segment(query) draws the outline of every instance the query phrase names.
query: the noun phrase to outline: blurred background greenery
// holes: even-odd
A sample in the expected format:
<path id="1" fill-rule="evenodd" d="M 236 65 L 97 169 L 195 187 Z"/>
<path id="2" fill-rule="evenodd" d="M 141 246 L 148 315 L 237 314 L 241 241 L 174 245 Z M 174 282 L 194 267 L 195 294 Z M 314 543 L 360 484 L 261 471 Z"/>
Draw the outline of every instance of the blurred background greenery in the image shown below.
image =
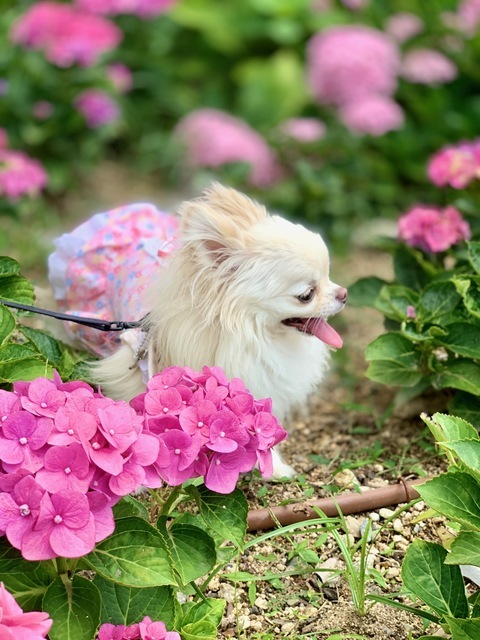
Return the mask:
<path id="1" fill-rule="evenodd" d="M 370 220 L 395 219 L 413 203 L 456 204 L 465 214 L 476 215 L 475 198 L 432 186 L 425 171 L 429 157 L 443 145 L 476 137 L 480 118 L 480 27 L 480 10 L 472 0 L 233 0 L 186 0 L 168 1 L 153 15 L 141 15 L 138 9 L 124 15 L 111 9 L 116 3 L 100 0 L 96 3 L 82 1 L 58 3 L 0 0 L 0 94 L 0 126 L 5 131 L 6 147 L 38 160 L 49 175 L 45 187 L 20 197 L 9 197 L 1 178 L 10 168 L 8 157 L 0 158 L 0 251 L 17 258 L 29 270 L 40 264 L 51 249 L 49 237 L 71 227 L 71 220 L 92 215 L 107 174 L 113 196 L 109 205 L 134 200 L 137 196 L 155 198 L 157 206 L 168 206 L 176 200 L 167 193 L 195 193 L 214 177 L 246 191 L 279 212 L 321 228 L 337 254 L 349 247 L 353 231 Z M 353 130 L 343 122 L 337 105 L 317 99 L 308 78 L 310 39 L 339 26 L 362 25 L 387 35 L 391 18 L 399 14 L 413 15 L 420 26 L 412 36 L 392 38 L 400 61 L 413 49 L 428 48 L 442 54 L 455 70 L 451 78 L 411 81 L 399 70 L 391 97 L 403 112 L 402 123 L 383 133 L 373 135 Z M 202 108 L 213 108 L 234 116 L 260 135 L 280 168 L 276 178 L 261 186 L 252 179 L 249 164 L 229 162 L 213 167 L 191 162 L 176 131 L 183 118 Z M 122 40 L 88 63 L 59 64 L 48 55 L 48 44 L 40 44 L 41 19 L 24 37 L 18 35 L 18 25 L 35 6 L 65 4 L 82 13 L 87 5 L 94 16 L 115 26 Z M 93 88 L 110 98 L 118 112 L 93 125 L 78 107 L 78 95 Z M 285 133 L 284 122 L 303 117 L 320 121 L 323 133 L 307 141 Z M 98 47 L 98 39 L 86 33 L 83 48 Z M 123 80 L 112 72 L 112 64 L 124 71 Z M 363 83 L 361 74 L 350 79 L 354 83 Z"/>

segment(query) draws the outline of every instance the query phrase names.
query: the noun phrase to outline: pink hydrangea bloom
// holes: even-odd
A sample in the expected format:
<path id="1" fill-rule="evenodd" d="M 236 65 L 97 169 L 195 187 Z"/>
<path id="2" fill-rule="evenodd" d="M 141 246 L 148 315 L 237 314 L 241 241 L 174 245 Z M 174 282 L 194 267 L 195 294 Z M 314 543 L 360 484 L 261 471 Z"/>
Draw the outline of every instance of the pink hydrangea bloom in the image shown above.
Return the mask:
<path id="1" fill-rule="evenodd" d="M 111 15 L 124 14 L 134 14 L 141 18 L 146 19 L 151 18 L 166 12 L 174 6 L 177 0 L 75 0 L 75 4 L 82 9 L 94 13 Z"/>
<path id="2" fill-rule="evenodd" d="M 193 111 L 181 120 L 176 127 L 175 134 L 178 139 L 185 147 L 189 162 L 194 167 L 218 167 L 230 163 L 243 162 L 251 165 L 250 181 L 254 186 L 266 187 L 274 183 L 279 179 L 280 173 L 275 155 L 261 135 L 243 121 L 220 110 L 206 108 Z"/>
<path id="3" fill-rule="evenodd" d="M 480 177 L 480 141 L 473 141 L 471 142 L 462 142 L 456 145 L 450 145 L 441 149 L 430 158 L 427 169 L 428 176 L 432 183 L 441 187 L 448 185 L 456 189 L 460 189 L 464 188 L 474 179 Z"/>
<path id="4" fill-rule="evenodd" d="M 424 24 L 420 17 L 412 13 L 406 12 L 402 12 L 391 15 L 387 20 L 385 26 L 385 31 L 398 42 L 402 43 L 421 33 L 424 29 Z"/>
<path id="5" fill-rule="evenodd" d="M 441 53 L 433 49 L 421 48 L 411 50 L 406 53 L 402 61 L 401 74 L 404 78 L 410 82 L 420 84 L 433 85 L 433 86 L 447 83 L 452 81 L 457 77 L 458 73 L 457 69 L 453 62 Z"/>
<path id="6" fill-rule="evenodd" d="M 46 173 L 40 162 L 31 158 L 19 151 L 3 148 L 0 147 L 0 197 L 3 196 L 14 203 L 23 195 L 36 196 L 40 190 L 46 186 L 48 178 Z"/>
<path id="7" fill-rule="evenodd" d="M 372 94 L 390 95 L 395 91 L 400 63 L 399 53 L 396 44 L 384 33 L 368 27 L 357 25 L 331 27 L 313 36 L 308 44 L 307 57 L 307 74 L 309 86 L 315 99 L 324 104 L 340 105 L 361 99 Z"/>
<path id="8" fill-rule="evenodd" d="M 40 640 L 46 637 L 53 623 L 48 613 L 40 612 L 30 612 L 24 613 L 22 609 L 15 600 L 13 596 L 6 590 L 3 583 L 0 583 L 0 637 L 4 640 Z"/>
<path id="9" fill-rule="evenodd" d="M 132 88 L 133 78 L 131 70 L 126 66 L 120 63 L 113 63 L 108 65 L 106 70 L 108 78 L 119 93 L 127 93 Z"/>
<path id="10" fill-rule="evenodd" d="M 81 112 L 90 128 L 98 128 L 116 121 L 120 116 L 120 111 L 118 105 L 113 98 L 103 91 L 95 89 L 87 89 L 79 94 L 75 99 L 74 103 L 79 112 Z"/>
<path id="11" fill-rule="evenodd" d="M 458 25 L 463 31 L 469 35 L 474 35 L 478 29 L 480 22 L 480 0 L 462 0 L 459 5 L 457 11 Z"/>
<path id="12" fill-rule="evenodd" d="M 403 125 L 404 119 L 403 109 L 393 100 L 387 97 L 376 95 L 372 95 L 355 102 L 348 103 L 341 107 L 339 113 L 341 119 L 346 126 L 354 132 L 368 134 L 374 136 L 380 136 L 390 131 L 399 129 Z"/>
<path id="13" fill-rule="evenodd" d="M 98 633 L 97 640 L 181 640 L 180 636 L 177 632 L 171 631 L 167 631 L 165 624 L 160 621 L 152 621 L 150 617 L 146 616 L 140 623 L 126 627 L 123 625 L 115 625 L 108 623 L 102 624 Z"/>
<path id="14" fill-rule="evenodd" d="M 314 118 L 301 117 L 297 118 L 291 118 L 280 124 L 279 128 L 282 133 L 292 138 L 301 143 L 309 143 L 314 142 L 324 137 L 326 130 L 325 124 L 321 120 Z"/>
<path id="15" fill-rule="evenodd" d="M 433 206 L 417 205 L 398 219 L 398 237 L 411 247 L 417 247 L 425 251 L 433 253 L 443 252 L 458 243 L 471 237 L 471 231 L 469 226 L 455 207 L 450 206 L 443 209 Z"/>
<path id="16" fill-rule="evenodd" d="M 48 1 L 40 1 L 32 5 L 27 11 L 13 26 L 10 36 L 12 41 L 29 48 L 42 50 L 49 61 L 61 67 L 67 67 L 76 63 L 82 66 L 90 66 L 96 63 L 98 59 L 102 54 L 115 48 L 121 40 L 122 36 L 120 29 L 105 18 L 91 14 L 71 5 Z"/>

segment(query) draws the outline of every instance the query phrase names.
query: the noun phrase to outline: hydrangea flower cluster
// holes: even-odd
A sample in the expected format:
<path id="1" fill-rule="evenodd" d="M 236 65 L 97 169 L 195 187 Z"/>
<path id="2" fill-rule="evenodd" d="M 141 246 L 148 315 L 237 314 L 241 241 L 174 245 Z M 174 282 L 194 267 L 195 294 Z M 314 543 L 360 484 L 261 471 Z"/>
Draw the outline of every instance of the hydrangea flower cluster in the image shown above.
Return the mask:
<path id="1" fill-rule="evenodd" d="M 112 507 L 121 497 L 137 489 L 145 480 L 144 468 L 155 461 L 159 451 L 159 443 L 156 437 L 142 432 L 143 420 L 126 402 L 116 402 L 96 392 L 85 382 L 63 383 L 57 374 L 53 380 L 38 378 L 31 382 L 16 382 L 13 391 L 0 390 L 0 463 L 0 530 L 26 560 L 42 560 L 57 557 L 79 557 L 88 553 L 114 530 Z"/>
<path id="2" fill-rule="evenodd" d="M 48 180 L 47 175 L 43 167 L 38 160 L 29 157 L 21 151 L 5 148 L 0 144 L 0 197 L 3 196 L 13 202 L 17 201 L 23 195 L 34 196 L 45 186 Z"/>
<path id="3" fill-rule="evenodd" d="M 409 82 L 434 86 L 447 83 L 452 81 L 457 77 L 458 73 L 457 68 L 450 59 L 437 50 L 426 48 L 415 48 L 407 52 L 402 61 L 401 75 Z"/>
<path id="4" fill-rule="evenodd" d="M 87 89 L 79 94 L 74 101 L 75 106 L 84 117 L 88 127 L 94 129 L 115 122 L 120 116 L 120 110 L 118 105 L 112 97 L 102 90 L 93 89 Z"/>
<path id="5" fill-rule="evenodd" d="M 176 136 L 186 150 L 190 164 L 194 167 L 211 167 L 215 168 L 229 163 L 244 162 L 252 166 L 249 178 L 251 184 L 258 187 L 266 187 L 276 182 L 280 176 L 280 172 L 276 156 L 262 136 L 243 121 L 220 110 L 208 108 L 203 108 L 192 111 L 178 122 L 175 132 Z"/>
<path id="6" fill-rule="evenodd" d="M 459 211 L 454 206 L 449 206 L 443 209 L 433 206 L 417 205 L 398 219 L 398 237 L 411 247 L 417 247 L 427 252 L 436 253 L 445 251 L 456 244 L 471 237 L 471 231 L 469 225 L 462 217 Z"/>
<path id="7" fill-rule="evenodd" d="M 156 435 L 160 442 L 160 452 L 153 466 L 160 477 L 169 485 L 176 486 L 191 478 L 203 476 L 205 485 L 210 489 L 219 493 L 230 493 L 235 487 L 240 473 L 250 471 L 257 464 L 262 475 L 269 476 L 273 473 L 271 448 L 285 438 L 287 434 L 272 413 L 271 399 L 255 400 L 240 379 L 227 380 L 222 370 L 217 367 L 204 367 L 200 373 L 185 367 L 170 367 L 149 379 L 147 391 L 131 401 L 132 406 L 143 414 L 145 421 L 145 433 Z"/>
<path id="8" fill-rule="evenodd" d="M 146 616 L 142 622 L 127 626 L 123 625 L 115 625 L 108 623 L 102 624 L 98 633 L 97 640 L 181 640 L 180 636 L 177 632 L 167 631 L 165 624 L 160 621 L 152 621 L 150 617 Z"/>
<path id="9" fill-rule="evenodd" d="M 468 142 L 462 142 L 458 144 L 445 146 L 432 156 L 429 161 L 427 170 L 428 176 L 432 183 L 439 187 L 450 186 L 456 189 L 462 189 L 469 185 L 472 180 L 480 177 L 480 139 Z"/>
<path id="10" fill-rule="evenodd" d="M 302 117 L 295 118 L 291 118 L 282 122 L 279 126 L 279 130 L 286 136 L 296 140 L 297 142 L 306 144 L 318 141 L 324 137 L 326 133 L 326 126 L 322 121 L 316 118 Z"/>
<path id="11" fill-rule="evenodd" d="M 424 30 L 424 24 L 420 17 L 415 14 L 408 12 L 399 12 L 388 17 L 385 26 L 385 31 L 399 43 L 404 43 L 420 33 Z"/>
<path id="12" fill-rule="evenodd" d="M 29 48 L 42 50 L 49 61 L 61 67 L 68 67 L 75 63 L 86 67 L 94 65 L 102 54 L 115 48 L 121 40 L 122 36 L 120 29 L 106 18 L 86 12 L 74 6 L 46 0 L 34 3 L 13 26 L 10 36 L 12 41 Z"/>
<path id="13" fill-rule="evenodd" d="M 48 614 L 43 612 L 28 612 L 24 613 L 22 609 L 11 594 L 6 590 L 3 583 L 0 583 L 0 636 L 1 640 L 41 640 L 46 637 L 53 623 Z"/>
<path id="14" fill-rule="evenodd" d="M 76 0 L 75 4 L 82 9 L 93 13 L 109 15 L 126 14 L 134 14 L 141 18 L 148 19 L 163 13 L 170 9 L 176 2 L 176 0 L 81 0 Z"/>

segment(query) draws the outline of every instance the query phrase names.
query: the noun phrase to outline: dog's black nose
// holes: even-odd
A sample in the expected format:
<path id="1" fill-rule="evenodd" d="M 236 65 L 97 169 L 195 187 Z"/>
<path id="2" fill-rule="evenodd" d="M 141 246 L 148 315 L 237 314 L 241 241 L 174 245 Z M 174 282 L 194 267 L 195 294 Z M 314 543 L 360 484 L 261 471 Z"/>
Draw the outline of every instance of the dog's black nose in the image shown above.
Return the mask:
<path id="1" fill-rule="evenodd" d="M 348 293 L 347 289 L 343 287 L 339 287 L 336 294 L 336 298 L 339 302 L 344 303 L 346 303 Z"/>

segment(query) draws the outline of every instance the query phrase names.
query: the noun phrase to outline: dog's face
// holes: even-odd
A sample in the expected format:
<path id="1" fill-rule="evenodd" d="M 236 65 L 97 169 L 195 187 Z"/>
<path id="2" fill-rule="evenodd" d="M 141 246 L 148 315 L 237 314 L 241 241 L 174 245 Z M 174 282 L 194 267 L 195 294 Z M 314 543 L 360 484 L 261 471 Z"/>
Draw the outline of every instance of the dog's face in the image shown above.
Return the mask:
<path id="1" fill-rule="evenodd" d="M 329 275 L 329 257 L 327 248 L 321 237 L 300 225 L 294 224 L 278 216 L 269 216 L 263 208 L 235 190 L 216 185 L 199 199 L 186 204 L 182 212 L 184 238 L 200 271 L 212 279 L 212 289 L 219 300 L 211 300 L 207 304 L 221 306 L 227 323 L 253 322 L 258 331 L 267 331 L 271 334 L 288 336 L 292 332 L 300 333 L 307 337 L 315 336 L 333 347 L 342 347 L 342 341 L 339 335 L 325 320 L 340 311 L 346 302 L 347 290 L 331 282 Z"/>

